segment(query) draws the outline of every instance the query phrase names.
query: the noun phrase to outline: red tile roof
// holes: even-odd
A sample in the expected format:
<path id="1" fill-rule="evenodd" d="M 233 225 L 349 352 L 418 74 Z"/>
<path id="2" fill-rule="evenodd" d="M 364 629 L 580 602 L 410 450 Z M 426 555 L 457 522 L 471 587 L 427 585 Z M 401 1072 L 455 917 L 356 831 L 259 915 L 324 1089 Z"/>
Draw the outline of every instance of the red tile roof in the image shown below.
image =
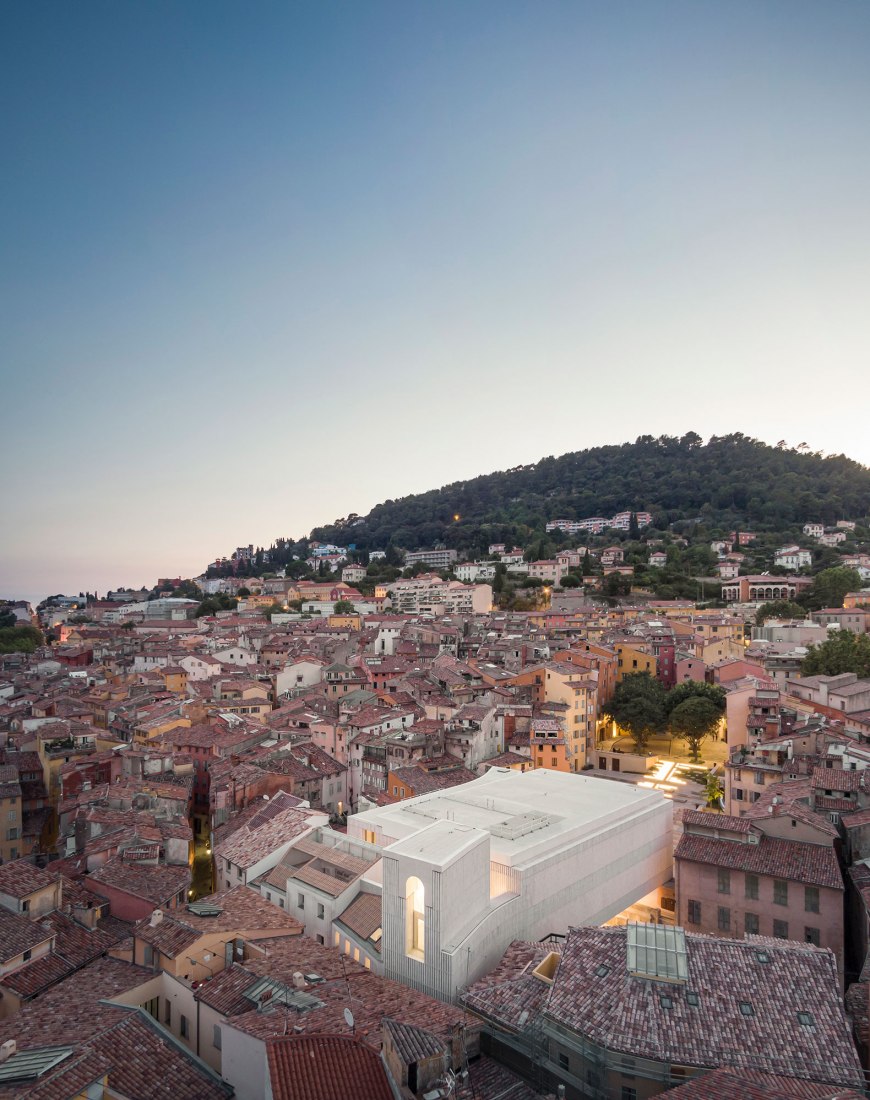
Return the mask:
<path id="1" fill-rule="evenodd" d="M 694 834 L 684 834 L 676 845 L 674 859 L 699 863 L 839 890 L 844 889 L 842 877 L 834 848 L 822 845 L 760 836 L 758 844 L 742 843 Z"/>
<path id="2" fill-rule="evenodd" d="M 117 890 L 147 901 L 156 907 L 164 904 L 189 886 L 190 874 L 188 866 L 156 865 L 126 862 L 119 857 L 114 857 L 90 874 L 84 882 L 96 884 L 98 894 L 101 887 Z"/>
<path id="3" fill-rule="evenodd" d="M 841 1003 L 835 957 L 831 951 L 792 942 L 751 936 L 739 941 L 686 933 L 687 977 L 685 983 L 662 982 L 632 975 L 627 967 L 627 929 L 583 927 L 570 930 L 545 1010 L 545 1017 L 608 1050 L 661 1062 L 710 1067 L 729 1066 L 860 1088 L 864 1079 Z M 800 1023 L 798 1012 L 809 1013 L 811 1024 Z M 699 1005 L 690 1005 L 687 992 L 697 993 Z M 750 1006 L 748 1015 L 741 1010 L 742 1003 Z M 667 994 L 669 1005 L 660 1001 Z"/>
<path id="4" fill-rule="evenodd" d="M 23 898 L 56 882 L 57 874 L 39 867 L 24 858 L 4 863 L 0 868 L 0 892 L 19 899 Z"/>
<path id="5" fill-rule="evenodd" d="M 367 1100 L 393 1100 L 393 1094 L 383 1063 L 376 1053 L 358 1040 L 342 1035 L 320 1035 L 316 1036 L 296 1036 L 272 1040 L 266 1045 L 273 1100 L 348 1100 L 352 1097 L 363 1097 Z"/>
<path id="6" fill-rule="evenodd" d="M 832 1100 L 832 1086 L 784 1076 L 744 1070 L 738 1073 L 730 1069 L 721 1068 L 668 1092 L 668 1100 L 737 1100 Z M 836 1100 L 860 1100 L 865 1094 L 850 1089 L 836 1089 Z"/>

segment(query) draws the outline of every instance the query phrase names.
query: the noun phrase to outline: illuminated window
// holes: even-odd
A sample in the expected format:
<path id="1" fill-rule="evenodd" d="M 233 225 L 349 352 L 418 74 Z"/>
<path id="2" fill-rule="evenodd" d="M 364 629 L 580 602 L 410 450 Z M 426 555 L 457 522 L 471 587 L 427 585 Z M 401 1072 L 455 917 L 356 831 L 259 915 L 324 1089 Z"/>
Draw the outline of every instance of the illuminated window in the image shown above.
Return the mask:
<path id="1" fill-rule="evenodd" d="M 407 879 L 405 888 L 406 914 L 406 954 L 422 961 L 424 957 L 424 942 L 425 928 L 424 905 L 424 886 L 418 878 L 412 876 Z"/>

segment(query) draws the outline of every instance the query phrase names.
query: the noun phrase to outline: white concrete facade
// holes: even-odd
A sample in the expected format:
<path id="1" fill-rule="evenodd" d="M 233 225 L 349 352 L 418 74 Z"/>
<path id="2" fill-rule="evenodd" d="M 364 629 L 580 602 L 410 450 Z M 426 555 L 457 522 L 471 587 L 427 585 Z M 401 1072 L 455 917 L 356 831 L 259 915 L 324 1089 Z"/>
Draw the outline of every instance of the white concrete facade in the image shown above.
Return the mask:
<path id="1" fill-rule="evenodd" d="M 454 1000 L 460 991 L 493 967 L 512 939 L 539 939 L 550 933 L 565 933 L 570 926 L 602 923 L 668 880 L 672 872 L 672 805 L 660 793 L 596 778 L 538 769 L 523 773 L 493 768 L 483 778 L 456 788 L 365 811 L 348 819 L 348 837 L 373 841 L 383 847 L 383 924 L 382 955 L 385 975 L 444 1000 Z"/>

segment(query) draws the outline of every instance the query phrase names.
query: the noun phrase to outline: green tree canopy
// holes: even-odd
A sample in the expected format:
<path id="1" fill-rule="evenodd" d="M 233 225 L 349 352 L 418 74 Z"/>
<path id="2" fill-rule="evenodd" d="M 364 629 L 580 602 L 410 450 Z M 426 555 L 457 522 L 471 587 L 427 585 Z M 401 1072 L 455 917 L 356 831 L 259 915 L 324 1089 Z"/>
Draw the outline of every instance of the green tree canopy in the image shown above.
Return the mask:
<path id="1" fill-rule="evenodd" d="M 669 723 L 672 733 L 682 738 L 689 746 L 691 758 L 696 761 L 700 759 L 700 744 L 715 731 L 721 716 L 720 708 L 709 698 L 699 695 L 694 695 L 686 698 L 672 709 L 669 716 Z"/>
<path id="2" fill-rule="evenodd" d="M 774 600 L 761 604 L 756 613 L 756 626 L 762 626 L 769 619 L 805 619 L 807 615 L 806 609 L 793 601 L 785 600 Z"/>
<path id="3" fill-rule="evenodd" d="M 855 673 L 859 678 L 870 678 L 870 634 L 857 634 L 843 629 L 832 631 L 830 637 L 823 643 L 809 647 L 808 653 L 801 666 L 801 676 L 820 675 L 837 675 L 847 672 Z"/>
<path id="4" fill-rule="evenodd" d="M 603 708 L 603 712 L 615 721 L 617 725 L 631 736 L 638 752 L 643 752 L 652 736 L 664 730 L 666 721 L 665 700 L 666 693 L 661 683 L 647 672 L 628 674 L 617 686 L 610 702 Z"/>
<path id="5" fill-rule="evenodd" d="M 355 612 L 355 606 L 351 601 L 345 600 L 337 600 L 334 606 L 334 614 L 349 614 Z"/>
<path id="6" fill-rule="evenodd" d="M 10 653 L 15 652 L 32 653 L 40 646 L 44 644 L 44 639 L 42 633 L 31 625 L 16 626 L 0 628 L 0 653 Z"/>
<path id="7" fill-rule="evenodd" d="M 846 593 L 860 589 L 862 583 L 860 575 L 857 570 L 841 566 L 823 570 L 814 577 L 812 587 L 800 599 L 802 604 L 810 610 L 819 610 L 823 608 L 842 608 Z"/>
<path id="8" fill-rule="evenodd" d="M 666 714 L 670 715 L 676 708 L 689 699 L 700 698 L 707 700 L 716 707 L 719 716 L 724 715 L 726 707 L 726 691 L 720 686 L 707 683 L 703 681 L 685 681 L 670 690 L 665 697 L 665 706 Z"/>
<path id="9" fill-rule="evenodd" d="M 236 608 L 239 601 L 235 598 L 222 593 L 208 597 L 201 602 L 195 613 L 197 618 L 205 616 L 213 615 L 222 610 L 232 610 Z"/>

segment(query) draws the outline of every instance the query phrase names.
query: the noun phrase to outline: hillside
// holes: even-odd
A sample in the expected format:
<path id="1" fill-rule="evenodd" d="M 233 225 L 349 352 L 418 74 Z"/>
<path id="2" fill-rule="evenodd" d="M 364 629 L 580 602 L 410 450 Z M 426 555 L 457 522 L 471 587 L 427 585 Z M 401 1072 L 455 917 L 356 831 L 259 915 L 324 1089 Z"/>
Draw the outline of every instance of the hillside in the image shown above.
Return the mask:
<path id="1" fill-rule="evenodd" d="M 352 516 L 313 530 L 310 538 L 368 550 L 390 546 L 417 549 L 441 543 L 470 554 L 485 552 L 489 541 L 514 542 L 524 546 L 543 534 L 547 521 L 611 515 L 624 510 L 651 512 L 656 526 L 702 517 L 707 528 L 747 525 L 759 531 L 786 532 L 812 519 L 831 524 L 842 518 L 864 518 L 870 510 L 870 469 L 842 455 L 824 457 L 801 448 L 773 447 L 739 434 L 711 438 L 706 444 L 693 432 L 680 438 L 643 436 L 633 443 L 592 448 L 542 460 L 533 465 L 485 475 L 378 505 L 365 517 Z"/>

